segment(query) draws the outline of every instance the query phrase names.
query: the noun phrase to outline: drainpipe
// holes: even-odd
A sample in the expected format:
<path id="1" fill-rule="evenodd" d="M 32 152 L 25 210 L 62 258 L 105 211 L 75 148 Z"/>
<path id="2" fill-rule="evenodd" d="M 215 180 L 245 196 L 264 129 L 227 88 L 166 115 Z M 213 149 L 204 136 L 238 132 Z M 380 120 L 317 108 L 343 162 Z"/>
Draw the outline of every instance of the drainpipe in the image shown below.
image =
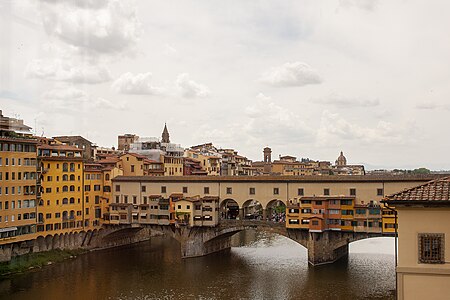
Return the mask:
<path id="1" fill-rule="evenodd" d="M 398 261 L 397 263 L 398 257 L 397 251 L 398 245 L 398 226 L 397 215 L 397 211 L 391 207 L 385 206 L 387 209 L 394 212 L 395 220 L 395 266 L 396 270 L 395 271 L 396 283 L 396 287 L 395 291 L 396 295 L 396 299 L 398 299 L 398 280 L 397 271 Z"/>

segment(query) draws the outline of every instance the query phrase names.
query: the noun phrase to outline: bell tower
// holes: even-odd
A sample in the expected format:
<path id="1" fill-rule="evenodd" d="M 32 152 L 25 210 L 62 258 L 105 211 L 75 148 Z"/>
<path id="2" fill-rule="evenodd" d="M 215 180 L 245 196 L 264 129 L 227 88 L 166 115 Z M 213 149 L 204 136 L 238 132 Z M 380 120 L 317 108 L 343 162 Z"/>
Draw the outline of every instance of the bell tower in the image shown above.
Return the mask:
<path id="1" fill-rule="evenodd" d="M 267 147 L 266 146 L 263 150 L 264 156 L 264 162 L 267 163 L 271 163 L 271 148 Z"/>
<path id="2" fill-rule="evenodd" d="M 164 130 L 163 128 L 162 138 L 161 142 L 164 143 L 170 143 L 169 133 L 165 122 Z"/>

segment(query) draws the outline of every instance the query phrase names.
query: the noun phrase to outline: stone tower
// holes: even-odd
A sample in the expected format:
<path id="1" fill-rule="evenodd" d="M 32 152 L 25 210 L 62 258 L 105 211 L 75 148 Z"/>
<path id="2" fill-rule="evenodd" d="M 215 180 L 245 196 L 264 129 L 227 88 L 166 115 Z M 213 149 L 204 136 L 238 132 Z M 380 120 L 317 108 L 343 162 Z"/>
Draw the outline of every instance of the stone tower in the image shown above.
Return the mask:
<path id="1" fill-rule="evenodd" d="M 162 138 L 161 142 L 164 143 L 170 143 L 169 133 L 165 122 L 164 130 L 163 128 Z"/>
<path id="2" fill-rule="evenodd" d="M 337 159 L 335 163 L 336 165 L 337 166 L 343 166 L 347 165 L 347 161 L 345 156 L 343 154 L 343 150 L 342 152 L 341 150 L 340 155 Z"/>
<path id="3" fill-rule="evenodd" d="M 271 163 L 271 148 L 267 147 L 265 147 L 263 151 L 264 155 L 264 162 L 267 163 Z"/>

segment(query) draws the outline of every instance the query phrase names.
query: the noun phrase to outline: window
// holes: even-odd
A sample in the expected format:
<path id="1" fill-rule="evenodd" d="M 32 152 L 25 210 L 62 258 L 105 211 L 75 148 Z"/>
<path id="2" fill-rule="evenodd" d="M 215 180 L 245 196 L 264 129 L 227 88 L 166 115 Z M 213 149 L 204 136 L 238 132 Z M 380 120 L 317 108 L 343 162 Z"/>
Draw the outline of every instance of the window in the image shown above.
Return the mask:
<path id="1" fill-rule="evenodd" d="M 137 204 L 137 196 L 133 196 L 133 204 Z"/>
<path id="2" fill-rule="evenodd" d="M 91 186 L 89 185 L 85 185 L 84 191 L 85 190 L 86 191 L 90 191 L 91 190 Z"/>
<path id="3" fill-rule="evenodd" d="M 318 226 L 319 224 L 320 223 L 316 220 L 313 220 L 312 223 L 313 226 Z"/>
<path id="4" fill-rule="evenodd" d="M 128 203 L 128 196 L 124 196 L 124 203 Z"/>
<path id="5" fill-rule="evenodd" d="M 304 196 L 304 189 L 302 188 L 298 188 L 298 196 Z"/>
<path id="6" fill-rule="evenodd" d="M 209 187 L 204 187 L 204 194 L 209 194 Z"/>
<path id="7" fill-rule="evenodd" d="M 99 204 L 100 202 L 100 197 L 101 196 L 97 195 L 95 197 L 95 204 Z"/>
<path id="8" fill-rule="evenodd" d="M 135 172 L 135 166 L 133 165 L 131 165 L 131 172 Z"/>
<path id="9" fill-rule="evenodd" d="M 166 186 L 161 186 L 161 193 L 167 193 L 167 191 Z"/>
<path id="10" fill-rule="evenodd" d="M 190 209 L 190 205 L 187 205 L 186 208 L 189 209 Z"/>
<path id="11" fill-rule="evenodd" d="M 350 188 L 350 190 L 349 191 L 351 196 L 356 196 L 356 189 L 354 188 Z"/>
<path id="12" fill-rule="evenodd" d="M 315 200 L 315 205 L 321 206 L 322 204 L 322 200 L 317 200 L 316 202 Z"/>
<path id="13" fill-rule="evenodd" d="M 274 195 L 278 195 L 279 193 L 279 188 L 273 188 L 273 193 Z"/>
<path id="14" fill-rule="evenodd" d="M 188 187 L 183 187 L 182 190 L 183 193 L 188 193 Z"/>
<path id="15" fill-rule="evenodd" d="M 445 263 L 444 254 L 444 246 L 445 248 L 444 239 L 444 234 L 440 233 L 419 233 L 418 237 L 419 247 L 419 263 L 441 264 Z"/>
<path id="16" fill-rule="evenodd" d="M 256 188 L 252 187 L 250 188 L 249 189 L 249 194 L 254 195 L 255 193 L 255 189 Z"/>
<path id="17" fill-rule="evenodd" d="M 142 192 L 146 192 L 146 186 L 141 186 L 141 190 Z"/>
<path id="18" fill-rule="evenodd" d="M 382 188 L 378 188 L 377 191 L 377 196 L 383 196 L 384 192 Z"/>
<path id="19" fill-rule="evenodd" d="M 178 209 L 181 209 L 181 205 L 178 205 Z"/>
<path id="20" fill-rule="evenodd" d="M 226 190 L 226 194 L 232 194 L 232 188 L 231 187 L 227 187 Z"/>
<path id="21" fill-rule="evenodd" d="M 329 194 L 330 196 L 330 189 L 329 188 L 325 188 L 323 194 L 328 196 Z"/>
<path id="22" fill-rule="evenodd" d="M 290 208 L 288 212 L 291 213 L 299 213 L 299 209 L 297 208 Z"/>
<path id="23" fill-rule="evenodd" d="M 85 199 L 85 203 L 89 203 L 89 196 L 86 196 Z"/>
<path id="24" fill-rule="evenodd" d="M 118 192 L 120 192 L 120 185 L 116 185 L 115 187 L 115 191 Z"/>

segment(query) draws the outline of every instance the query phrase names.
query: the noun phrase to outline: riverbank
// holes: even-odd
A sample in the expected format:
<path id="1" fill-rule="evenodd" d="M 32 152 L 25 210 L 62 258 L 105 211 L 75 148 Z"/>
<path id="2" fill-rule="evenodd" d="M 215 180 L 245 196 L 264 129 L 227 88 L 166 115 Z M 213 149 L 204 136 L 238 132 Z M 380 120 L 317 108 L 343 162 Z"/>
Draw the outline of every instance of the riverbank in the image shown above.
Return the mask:
<path id="1" fill-rule="evenodd" d="M 15 274 L 20 273 L 56 263 L 63 261 L 67 259 L 71 259 L 81 254 L 88 252 L 88 250 L 83 249 L 67 250 L 63 250 L 57 249 L 48 251 L 35 253 L 31 253 L 15 257 L 9 262 L 4 262 L 0 263 L 0 278 L 4 278 Z"/>

